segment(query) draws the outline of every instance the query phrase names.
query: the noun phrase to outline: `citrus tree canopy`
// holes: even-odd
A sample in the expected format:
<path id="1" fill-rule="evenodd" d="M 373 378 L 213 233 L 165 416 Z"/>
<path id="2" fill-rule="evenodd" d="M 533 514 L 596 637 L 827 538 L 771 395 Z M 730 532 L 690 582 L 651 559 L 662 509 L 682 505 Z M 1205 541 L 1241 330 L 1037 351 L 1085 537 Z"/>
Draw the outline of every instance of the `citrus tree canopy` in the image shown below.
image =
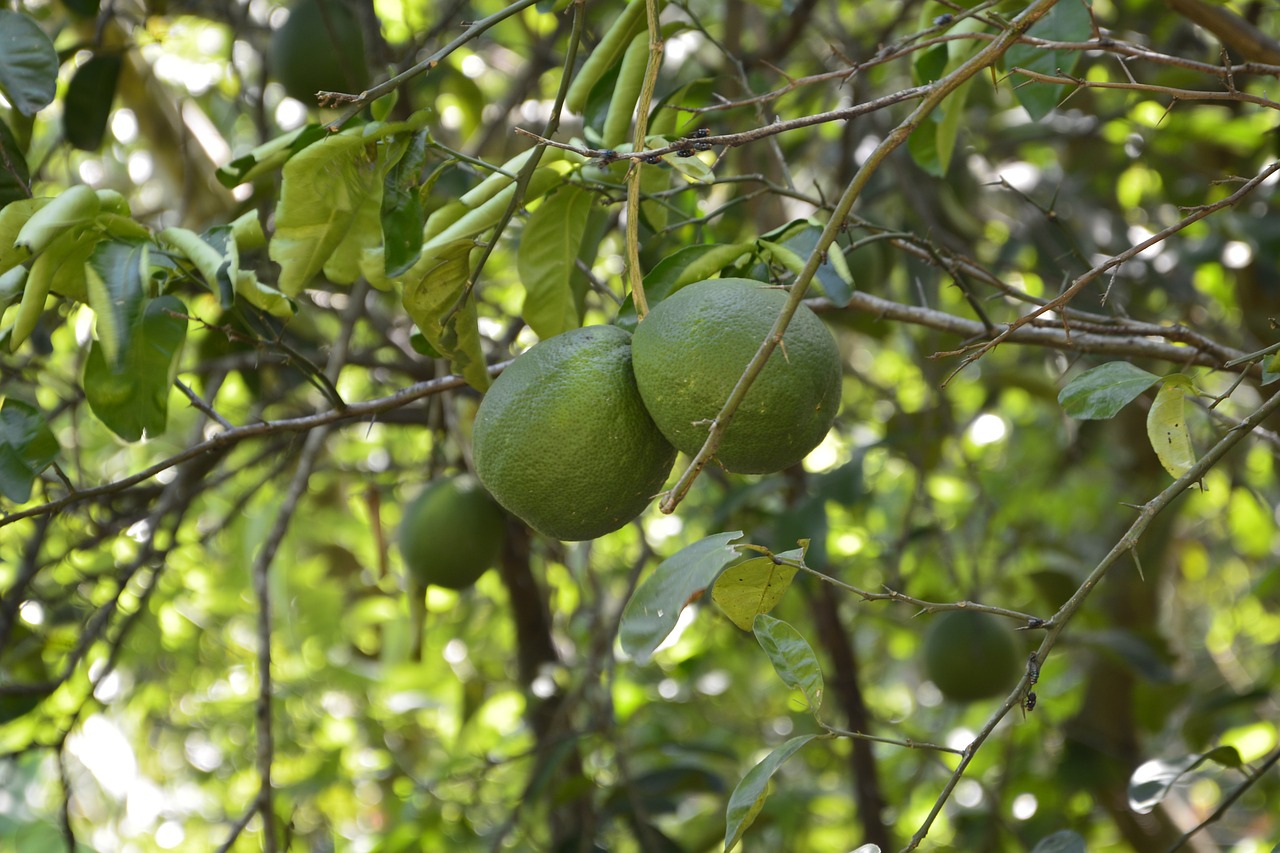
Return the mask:
<path id="1" fill-rule="evenodd" d="M 1273 3 L 1202 0 L 438 0 L 18 0 L 0 4 L 0 851 L 53 851 L 610 851 L 617 853 L 960 851 L 1270 851 L 1280 846 L 1280 155 L 1280 21 Z"/>

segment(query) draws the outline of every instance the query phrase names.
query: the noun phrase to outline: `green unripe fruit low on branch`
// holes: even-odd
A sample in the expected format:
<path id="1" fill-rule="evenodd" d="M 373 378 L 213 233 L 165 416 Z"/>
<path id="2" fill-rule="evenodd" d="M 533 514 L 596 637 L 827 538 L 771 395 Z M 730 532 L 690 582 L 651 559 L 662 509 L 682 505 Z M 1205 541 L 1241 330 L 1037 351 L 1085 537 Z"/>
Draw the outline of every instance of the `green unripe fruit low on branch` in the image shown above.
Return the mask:
<path id="1" fill-rule="evenodd" d="M 646 406 L 662 433 L 681 451 L 692 456 L 702 448 L 710 427 L 786 305 L 788 293 L 756 281 L 728 278 L 691 283 L 656 305 L 636 329 L 633 346 L 635 378 Z M 799 462 L 824 439 L 834 420 L 841 398 L 841 359 L 834 338 L 815 314 L 802 304 L 789 322 L 781 344 L 773 352 L 735 412 L 716 453 L 716 459 L 727 471 L 751 474 L 774 473 Z"/>
<path id="2" fill-rule="evenodd" d="M 473 475 L 462 474 L 433 481 L 405 508 L 399 531 L 399 547 L 407 571 L 423 586 L 433 585 L 457 590 L 472 586 L 499 559 L 505 526 L 504 514 Z"/>
<path id="3" fill-rule="evenodd" d="M 272 33 L 268 53 L 268 70 L 272 77 L 282 85 L 289 96 L 311 106 L 315 105 L 317 91 L 333 91 L 358 94 L 368 85 L 369 74 L 360 22 L 344 0 L 300 0 L 291 7 L 288 20 Z"/>
<path id="4" fill-rule="evenodd" d="M 924 671 L 946 699 L 962 703 L 999 696 L 1012 689 L 1020 674 L 1022 661 L 1014 634 L 1001 617 L 981 612 L 953 610 L 934 617 L 926 632 L 923 643 Z"/>
<path id="5" fill-rule="evenodd" d="M 543 340 L 521 355 L 492 383 L 477 412 L 472 443 L 477 474 L 499 503 L 541 533 L 561 540 L 587 540 L 615 531 L 637 516 L 662 488 L 677 453 L 663 437 L 644 408 L 631 367 L 631 334 L 616 326 L 592 326 L 576 329 Z"/>

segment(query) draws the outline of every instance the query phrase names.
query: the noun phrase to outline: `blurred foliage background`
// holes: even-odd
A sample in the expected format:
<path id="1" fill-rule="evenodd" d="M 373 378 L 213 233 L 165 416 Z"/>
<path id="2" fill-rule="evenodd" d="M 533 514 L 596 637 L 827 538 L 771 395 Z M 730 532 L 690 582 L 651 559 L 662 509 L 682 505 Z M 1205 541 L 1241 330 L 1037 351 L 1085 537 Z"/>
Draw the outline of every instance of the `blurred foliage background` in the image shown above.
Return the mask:
<path id="1" fill-rule="evenodd" d="M 35 406 L 58 444 L 29 497 L 0 506 L 0 850 L 519 850 L 700 851 L 723 848 L 726 799 L 746 771 L 790 736 L 824 731 L 754 642 L 706 602 L 692 604 L 666 646 L 642 667 L 615 649 L 620 609 L 647 570 L 685 545 L 727 529 L 781 552 L 808 538 L 807 565 L 864 590 L 891 589 L 928 602 L 974 601 L 1050 618 L 1170 479 L 1147 441 L 1147 393 L 1110 420 L 1068 419 L 1056 398 L 1072 375 L 1114 359 L 1163 375 L 1186 372 L 1200 391 L 1187 416 L 1192 443 L 1202 453 L 1276 390 L 1262 352 L 1277 342 L 1280 240 L 1273 179 L 1101 274 L 1071 301 L 967 366 L 946 353 L 983 340 L 1095 267 L 1236 191 L 1275 161 L 1280 23 L 1266 3 L 1163 3 L 1060 0 L 1057 23 L 951 99 L 873 174 L 835 248 L 846 258 L 856 293 L 816 292 L 811 302 L 837 335 L 847 369 L 838 426 L 802 466 L 768 478 L 705 472 L 674 516 L 651 510 L 620 532 L 587 544 L 545 541 L 511 518 L 501 565 L 466 592 L 413 588 L 391 543 L 403 506 L 431 479 L 469 466 L 468 434 L 480 394 L 454 382 L 355 420 L 279 426 L 347 402 L 381 399 L 451 372 L 423 346 L 396 293 L 314 279 L 283 319 L 187 284 L 188 333 L 163 434 L 125 443 L 90 413 L 81 387 L 91 315 L 79 301 L 52 298 L 28 344 L 0 358 L 3 397 Z M 1260 851 L 1279 845 L 1280 586 L 1275 423 L 1265 423 L 1152 522 L 1137 546 L 1090 595 L 1039 674 L 1037 707 L 1005 716 L 945 803 L 925 848 L 969 850 L 1086 849 L 1168 850 L 1247 780 L 1243 794 L 1186 849 Z M 57 51 L 57 96 L 34 113 L 3 101 L 4 203 L 81 184 L 120 191 L 141 224 L 209 229 L 256 208 L 270 233 L 280 171 L 227 188 L 215 169 L 290 130 L 340 115 L 285 96 L 267 49 L 287 11 L 275 2 L 20 0 L 7 13 L 36 24 Z M 906 845 L 939 799 L 957 756 L 904 743 L 965 747 L 999 702 L 948 703 L 922 674 L 921 639 L 931 616 L 906 603 L 862 600 L 802 573 L 776 611 L 814 645 L 828 683 L 823 721 L 897 743 L 841 738 L 812 742 L 780 770 L 742 850 L 835 851 Z M 667 135 L 745 133 L 929 84 L 975 51 L 1022 6 L 691 0 L 666 4 L 665 52 L 654 98 Z M 579 65 L 623 7 L 617 2 L 529 5 L 467 40 L 376 108 L 392 118 L 429 110 L 421 199 L 427 214 L 456 199 L 533 142 L 553 110 L 577 10 L 584 16 Z M 646 275 L 693 246 L 751 242 L 796 220 L 822 221 L 859 166 L 909 111 L 908 103 L 698 154 L 700 164 L 646 165 L 639 259 Z M 353 0 L 372 82 L 406 69 L 506 7 L 502 3 Z M 625 293 L 624 164 L 580 156 L 566 178 L 595 197 L 574 285 L 583 323 L 613 322 Z M 534 341 L 520 269 L 523 211 L 499 236 L 474 292 L 487 359 L 498 363 Z M 605 76 L 581 116 L 566 113 L 555 139 L 591 150 L 621 146 L 600 136 L 617 79 Z M 1147 814 L 1133 809 L 1135 779 L 1225 747 L 1178 779 Z M 263 743 L 260 603 L 269 602 L 272 743 Z M 794 271 L 765 252 L 742 253 L 726 271 L 785 282 Z M 270 760 L 277 839 L 265 840 L 260 813 L 263 750 Z M 241 258 L 268 285 L 276 273 L 264 249 Z M 209 442 L 226 424 L 265 427 L 225 445 Z M 1077 81 L 1052 85 L 1012 71 L 1018 65 Z M 817 226 L 789 244 L 804 257 Z"/>

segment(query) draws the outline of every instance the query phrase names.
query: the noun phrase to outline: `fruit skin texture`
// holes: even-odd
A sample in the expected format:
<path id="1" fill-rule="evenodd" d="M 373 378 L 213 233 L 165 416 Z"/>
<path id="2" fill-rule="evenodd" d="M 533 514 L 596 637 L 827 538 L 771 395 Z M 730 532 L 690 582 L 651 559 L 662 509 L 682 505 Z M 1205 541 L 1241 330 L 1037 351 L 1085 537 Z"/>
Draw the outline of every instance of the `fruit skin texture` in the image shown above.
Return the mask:
<path id="1" fill-rule="evenodd" d="M 692 283 L 656 305 L 636 329 L 633 345 L 634 371 L 644 403 L 666 438 L 685 454 L 695 455 L 706 440 L 710 421 L 718 414 L 747 365 L 769 333 L 789 294 L 746 279 L 726 278 Z M 748 391 L 729 424 L 715 457 L 727 471 L 752 474 L 774 473 L 800 461 L 825 438 L 835 418 L 841 395 L 841 359 L 834 339 L 819 318 L 801 304 L 785 331 L 782 345 L 776 348 Z"/>
<path id="2" fill-rule="evenodd" d="M 457 590 L 469 587 L 497 561 L 502 545 L 505 526 L 504 514 L 473 475 L 463 474 L 432 481 L 405 509 L 399 530 L 399 546 L 407 570 L 424 586 L 434 585 Z"/>
<path id="3" fill-rule="evenodd" d="M 631 334 L 615 326 L 588 326 L 548 338 L 519 356 L 490 386 L 477 412 L 473 435 L 473 456 L 478 476 L 500 504 L 541 533 L 562 540 L 589 540 L 616 530 L 638 515 L 660 490 L 674 462 L 676 452 L 657 429 L 643 405 L 631 370 Z"/>
<path id="4" fill-rule="evenodd" d="M 320 90 L 359 93 L 368 85 L 369 75 L 360 23 L 344 0 L 300 0 L 292 5 L 287 22 L 272 32 L 268 53 L 268 67 L 272 77 L 281 83 L 288 95 L 311 106 L 316 105 L 316 92 Z"/>
<path id="5" fill-rule="evenodd" d="M 1019 679 L 1021 662 L 1016 641 L 1012 632 L 1001 618 L 987 613 L 966 611 L 947 611 L 934 618 L 928 628 L 923 643 L 925 673 L 947 699 L 957 702 L 966 702 L 989 698 L 1007 693 Z"/>

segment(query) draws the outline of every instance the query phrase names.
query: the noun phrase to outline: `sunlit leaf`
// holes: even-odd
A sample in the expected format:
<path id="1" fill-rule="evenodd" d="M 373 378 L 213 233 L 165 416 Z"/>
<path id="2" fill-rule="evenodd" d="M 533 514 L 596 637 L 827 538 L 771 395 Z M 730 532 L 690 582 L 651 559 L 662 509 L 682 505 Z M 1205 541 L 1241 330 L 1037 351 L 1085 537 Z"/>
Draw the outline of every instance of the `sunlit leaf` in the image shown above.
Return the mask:
<path id="1" fill-rule="evenodd" d="M 710 585 L 725 566 L 738 556 L 728 543 L 742 536 L 741 530 L 712 535 L 687 546 L 660 563 L 653 573 L 635 591 L 624 610 L 619 635 L 623 650 L 639 663 L 645 663 L 676 625 L 681 611 Z"/>
<path id="2" fill-rule="evenodd" d="M 474 295 L 467 288 L 470 276 L 469 256 L 475 245 L 471 240 L 459 240 L 440 249 L 422 274 L 405 283 L 403 294 L 404 307 L 425 337 L 435 349 L 449 359 L 453 370 L 463 376 L 476 390 L 485 390 L 490 383 L 481 343 Z"/>
<path id="3" fill-rule="evenodd" d="M 7 396 L 0 403 L 0 494 L 14 503 L 23 503 L 29 500 L 35 478 L 58 457 L 59 446 L 40 409 L 33 405 Z"/>
<path id="4" fill-rule="evenodd" d="M 1191 445 L 1190 432 L 1186 421 L 1185 400 L 1188 391 L 1194 392 L 1194 386 L 1189 378 L 1181 374 L 1174 374 L 1166 377 L 1148 413 L 1147 422 L 1148 437 L 1162 465 L 1169 474 L 1176 479 L 1186 473 L 1195 463 L 1195 454 Z"/>
<path id="5" fill-rule="evenodd" d="M 329 132 L 320 124 L 308 124 L 268 141 L 235 159 L 217 170 L 216 176 L 220 183 L 229 188 L 254 180 L 262 175 L 280 168 L 294 155 L 312 144 L 330 136 Z"/>
<path id="6" fill-rule="evenodd" d="M 761 646 L 769 657 L 780 678 L 791 688 L 800 690 L 804 694 L 812 712 L 816 713 L 821 706 L 824 692 L 824 681 L 820 665 L 811 646 L 795 628 L 786 622 L 764 614 L 756 616 L 752 630 Z"/>
<path id="7" fill-rule="evenodd" d="M 1113 417 L 1125 406 L 1161 379 L 1160 378 L 1127 362 L 1110 362 L 1086 371 L 1072 379 L 1059 393 L 1058 401 L 1067 415 L 1080 419 L 1105 419 Z"/>
<path id="8" fill-rule="evenodd" d="M 1167 761 L 1158 759 L 1145 762 L 1134 771 L 1129 780 L 1128 796 L 1130 809 L 1139 814 L 1148 814 L 1164 799 L 1177 781 L 1184 775 L 1209 760 L 1212 753 L 1186 755 L 1177 759 Z"/>
<path id="9" fill-rule="evenodd" d="M 818 735 L 803 735 L 792 738 L 777 748 L 745 775 L 731 795 L 726 814 L 725 853 L 729 853 L 738 843 L 761 810 L 768 795 L 769 782 L 778 769 L 801 748 Z"/>
<path id="10" fill-rule="evenodd" d="M 745 632 L 751 630 L 757 615 L 772 611 L 788 588 L 798 569 L 781 560 L 803 561 L 804 549 L 797 549 L 778 555 L 779 560 L 766 556 L 756 557 L 733 565 L 718 577 L 712 591 L 712 599 L 731 621 Z"/>
<path id="11" fill-rule="evenodd" d="M 579 298 L 572 287 L 578 256 L 592 209 L 596 202 L 595 194 L 580 187 L 566 185 L 547 198 L 530 216 L 521 234 L 517 257 L 519 276 L 526 293 L 522 311 L 523 318 L 540 338 L 545 339 L 581 325 Z"/>

